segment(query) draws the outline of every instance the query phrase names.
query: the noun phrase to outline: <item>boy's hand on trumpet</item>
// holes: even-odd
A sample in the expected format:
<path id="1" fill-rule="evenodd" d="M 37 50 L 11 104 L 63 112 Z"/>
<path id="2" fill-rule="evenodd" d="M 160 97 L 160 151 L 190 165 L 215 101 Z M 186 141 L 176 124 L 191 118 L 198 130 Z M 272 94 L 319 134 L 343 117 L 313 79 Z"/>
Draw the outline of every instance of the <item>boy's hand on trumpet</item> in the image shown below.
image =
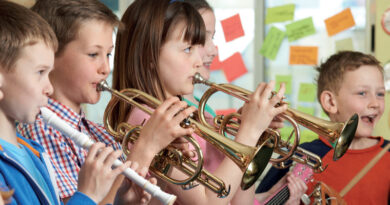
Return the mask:
<path id="1" fill-rule="evenodd" d="M 276 82 L 272 81 L 269 83 L 260 83 L 256 90 L 251 94 L 249 98 L 249 102 L 245 103 L 242 109 L 241 123 L 240 130 L 247 132 L 249 132 L 244 139 L 237 139 L 237 140 L 249 145 L 253 145 L 257 143 L 258 139 L 264 131 L 268 128 L 275 117 L 283 112 L 287 109 L 287 105 L 283 104 L 279 106 L 275 106 L 283 99 L 283 97 L 285 90 L 285 85 L 281 84 L 279 91 L 274 95 L 272 95 L 272 91 Z M 279 127 L 279 125 L 275 120 L 275 125 Z M 245 135 L 240 135 L 244 138 Z"/>

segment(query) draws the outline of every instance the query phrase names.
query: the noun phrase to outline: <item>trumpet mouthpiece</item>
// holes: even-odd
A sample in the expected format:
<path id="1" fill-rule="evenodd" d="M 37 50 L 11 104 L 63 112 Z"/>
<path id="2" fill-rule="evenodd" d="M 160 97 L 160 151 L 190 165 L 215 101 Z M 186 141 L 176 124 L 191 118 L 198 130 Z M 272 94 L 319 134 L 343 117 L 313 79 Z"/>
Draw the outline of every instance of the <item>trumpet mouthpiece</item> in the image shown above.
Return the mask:
<path id="1" fill-rule="evenodd" d="M 207 80 L 202 76 L 201 75 L 201 74 L 197 72 L 193 77 L 193 84 L 200 84 L 211 85 L 211 82 Z"/>
<path id="2" fill-rule="evenodd" d="M 96 90 L 99 92 L 103 91 L 108 90 L 109 86 L 108 88 L 108 83 L 104 80 L 103 80 L 99 82 L 96 87 Z"/>

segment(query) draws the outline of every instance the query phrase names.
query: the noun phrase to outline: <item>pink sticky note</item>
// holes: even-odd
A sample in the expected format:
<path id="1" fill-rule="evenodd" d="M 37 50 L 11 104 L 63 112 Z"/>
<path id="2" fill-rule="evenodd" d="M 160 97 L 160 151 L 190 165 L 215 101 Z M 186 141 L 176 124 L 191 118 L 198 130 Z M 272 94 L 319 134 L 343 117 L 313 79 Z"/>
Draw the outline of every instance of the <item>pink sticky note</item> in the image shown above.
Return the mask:
<path id="1" fill-rule="evenodd" d="M 219 58 L 218 54 L 217 56 L 215 56 L 210 66 L 210 71 L 213 71 L 221 69 L 222 65 L 222 63 L 219 59 Z"/>
<path id="2" fill-rule="evenodd" d="M 232 108 L 230 109 L 226 109 L 216 110 L 216 114 L 219 115 L 227 115 L 231 113 L 236 112 L 236 109 Z"/>
<path id="3" fill-rule="evenodd" d="M 221 24 L 223 29 L 226 42 L 229 42 L 235 39 L 245 35 L 244 32 L 240 18 L 239 14 L 237 14 L 233 16 L 228 18 L 221 21 Z"/>
<path id="4" fill-rule="evenodd" d="M 229 83 L 233 81 L 239 77 L 247 73 L 247 70 L 241 55 L 239 52 L 236 52 L 230 57 L 223 61 L 223 66 L 222 68 Z"/>

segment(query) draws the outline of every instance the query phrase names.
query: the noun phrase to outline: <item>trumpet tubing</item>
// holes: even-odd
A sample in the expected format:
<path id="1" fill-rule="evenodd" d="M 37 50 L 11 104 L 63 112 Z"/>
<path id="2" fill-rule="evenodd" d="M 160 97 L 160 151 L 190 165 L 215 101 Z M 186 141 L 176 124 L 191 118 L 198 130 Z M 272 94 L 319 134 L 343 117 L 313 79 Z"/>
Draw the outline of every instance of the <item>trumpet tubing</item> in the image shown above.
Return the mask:
<path id="1" fill-rule="evenodd" d="M 272 129 L 267 129 L 262 135 L 259 140 L 257 144 L 260 145 L 264 143 L 269 147 L 274 147 L 274 152 L 280 155 L 280 158 L 271 158 L 270 161 L 274 167 L 281 169 L 291 166 L 291 163 L 287 164 L 286 161 L 290 159 L 298 163 L 305 164 L 312 168 L 316 172 L 322 172 L 325 168 L 322 167 L 322 162 L 321 158 L 317 155 L 313 153 L 299 147 L 293 147 L 299 143 L 299 138 L 294 138 L 295 141 L 293 145 L 289 143 L 291 136 L 285 141 L 281 140 L 280 134 L 276 131 Z M 236 113 L 229 113 L 226 117 L 218 116 L 215 120 L 215 124 L 218 130 L 223 131 L 223 130 L 232 135 L 236 135 L 239 127 L 239 123 L 235 120 L 231 119 L 240 116 Z M 287 116 L 288 120 L 295 126 L 293 126 L 298 137 L 300 136 L 298 126 L 292 119 Z M 225 129 L 220 129 L 222 127 Z M 286 149 L 282 149 L 285 147 Z"/>
<path id="2" fill-rule="evenodd" d="M 265 147 L 251 147 L 229 140 L 201 124 L 192 118 L 187 118 L 186 123 L 182 123 L 182 126 L 190 126 L 194 128 L 195 133 L 213 145 L 236 163 L 245 173 L 243 177 L 242 184 L 242 188 L 249 188 L 261 174 L 269 160 L 272 154 L 272 149 Z M 193 138 L 188 136 L 187 137 L 197 150 L 199 159 L 201 163 L 196 171 L 192 171 L 192 177 L 184 183 L 178 183 L 172 180 L 166 178 L 166 173 L 165 168 L 175 165 L 175 167 L 179 167 L 185 174 L 190 175 L 187 169 L 189 168 L 193 168 L 193 164 L 188 163 L 192 159 L 184 159 L 181 157 L 168 158 L 173 156 L 179 156 L 179 153 L 173 153 L 173 149 L 169 149 L 169 154 L 159 154 L 154 161 L 159 163 L 152 163 L 152 170 L 154 170 L 156 175 L 175 184 L 183 185 L 190 184 L 191 181 L 196 180 L 203 184 L 201 176 L 207 176 L 207 179 L 213 179 L 214 182 L 219 184 L 217 194 L 225 193 L 229 194 L 229 191 L 221 181 L 202 169 L 203 159 L 199 146 Z M 110 134 L 121 140 L 126 136 L 126 130 L 122 131 L 117 131 L 112 128 L 109 122 L 109 117 L 114 107 L 118 103 L 118 99 L 137 107 L 138 108 L 151 115 L 153 111 L 150 109 L 156 109 L 161 103 L 159 100 L 141 91 L 134 89 L 125 89 L 119 92 L 110 88 L 105 82 L 100 82 L 98 86 L 99 91 L 109 91 L 113 96 L 105 111 L 104 118 L 105 127 Z M 136 101 L 135 97 L 148 105 L 148 106 L 143 105 Z M 207 188 L 213 189 L 211 184 L 205 183 Z M 188 162 L 184 165 L 180 164 L 183 162 Z M 169 159 L 174 161 L 168 162 Z M 220 195 L 224 198 L 224 194 Z"/>
<path id="3" fill-rule="evenodd" d="M 282 153 L 282 159 L 271 159 L 271 162 L 276 162 L 285 161 L 291 157 L 301 163 L 303 160 L 293 156 L 297 149 L 299 144 L 300 136 L 298 123 L 325 138 L 332 143 L 336 143 L 333 158 L 335 160 L 339 159 L 345 152 L 348 148 L 354 136 L 358 122 L 358 118 L 357 114 L 353 115 L 349 120 L 343 123 L 332 122 L 320 119 L 315 117 L 290 108 L 288 108 L 285 112 L 281 114 L 281 117 L 288 121 L 293 125 L 295 134 L 294 144 L 290 145 L 289 143 L 282 141 L 279 135 L 275 136 L 274 132 L 272 137 L 279 139 L 277 144 L 274 144 L 276 152 Z M 243 88 L 229 84 L 217 84 L 204 79 L 198 72 L 193 79 L 194 84 L 198 83 L 207 85 L 210 87 L 203 95 L 199 102 L 199 106 L 198 113 L 201 123 L 210 128 L 214 128 L 214 126 L 208 124 L 205 118 L 204 112 L 207 101 L 214 93 L 220 91 L 233 96 L 246 102 L 249 102 L 249 97 L 252 93 L 252 92 Z M 233 118 L 240 118 L 239 114 L 235 113 L 227 116 L 228 117 L 218 117 L 214 120 L 216 127 L 222 135 L 225 132 L 236 133 L 239 126 L 238 120 L 233 120 Z M 300 153 L 310 154 L 307 158 L 317 159 L 316 160 L 320 159 L 309 152 L 305 152 L 301 149 L 298 149 Z M 282 147 L 286 147 L 290 151 L 286 153 L 282 151 Z M 319 165 L 317 171 L 324 170 Z M 271 137 L 270 132 L 268 132 L 268 138 Z M 321 163 L 321 161 L 314 163 L 316 164 Z M 289 138 L 290 140 L 292 133 Z"/>
<path id="4" fill-rule="evenodd" d="M 97 85 L 98 91 L 109 91 L 113 96 L 108 104 L 104 113 L 104 125 L 106 129 L 117 141 L 122 142 L 122 148 L 125 154 L 129 155 L 128 143 L 134 144 L 138 137 L 143 126 L 133 126 L 125 122 L 119 122 L 116 130 L 111 126 L 109 117 L 113 110 L 116 104 L 122 101 L 133 105 L 150 115 L 153 113 L 152 108 L 157 107 L 160 103 L 160 101 L 153 97 L 141 91 L 134 89 L 125 89 L 120 92 L 110 88 L 104 80 Z M 175 179 L 167 176 L 167 173 L 173 166 L 181 171 L 186 166 L 182 163 L 189 161 L 187 157 L 182 155 L 180 151 L 170 147 L 167 148 L 158 153 L 153 160 L 150 169 L 155 175 L 167 182 L 178 185 L 185 185 L 197 179 L 203 168 L 203 156 L 198 143 L 191 137 L 184 136 L 188 142 L 192 144 L 197 153 L 198 159 L 198 165 L 186 179 Z M 137 102 L 136 98 L 146 103 L 148 103 L 149 107 Z"/>

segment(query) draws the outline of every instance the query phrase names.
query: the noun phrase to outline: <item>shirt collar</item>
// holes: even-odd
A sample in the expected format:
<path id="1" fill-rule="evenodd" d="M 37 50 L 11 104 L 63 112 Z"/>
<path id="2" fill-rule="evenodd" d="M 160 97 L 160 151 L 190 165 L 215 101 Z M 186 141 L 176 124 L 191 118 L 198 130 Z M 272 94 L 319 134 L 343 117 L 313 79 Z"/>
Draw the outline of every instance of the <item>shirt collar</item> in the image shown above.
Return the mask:
<path id="1" fill-rule="evenodd" d="M 80 113 L 77 113 L 67 106 L 52 98 L 49 98 L 47 107 L 54 112 L 64 120 L 72 124 L 73 126 L 80 127 L 81 124 L 84 119 L 85 121 L 85 114 L 83 110 L 81 109 Z"/>

